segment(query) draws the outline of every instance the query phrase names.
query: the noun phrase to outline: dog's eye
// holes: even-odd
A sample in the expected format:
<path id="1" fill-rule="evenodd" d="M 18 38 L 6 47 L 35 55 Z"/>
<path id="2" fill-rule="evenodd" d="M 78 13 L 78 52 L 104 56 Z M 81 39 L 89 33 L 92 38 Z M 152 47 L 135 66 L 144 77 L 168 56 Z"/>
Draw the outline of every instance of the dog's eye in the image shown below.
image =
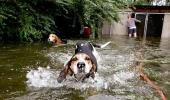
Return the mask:
<path id="1" fill-rule="evenodd" d="M 90 60 L 90 58 L 88 57 L 86 57 L 85 60 Z"/>
<path id="2" fill-rule="evenodd" d="M 74 61 L 78 60 L 76 56 L 75 58 L 72 58 L 72 61 Z"/>

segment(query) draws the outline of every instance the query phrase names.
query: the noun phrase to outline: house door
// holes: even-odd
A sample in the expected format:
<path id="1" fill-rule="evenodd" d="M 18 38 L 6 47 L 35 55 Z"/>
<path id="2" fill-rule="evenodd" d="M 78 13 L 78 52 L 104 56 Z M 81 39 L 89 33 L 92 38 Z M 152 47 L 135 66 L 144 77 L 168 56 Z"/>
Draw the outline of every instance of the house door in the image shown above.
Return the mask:
<path id="1" fill-rule="evenodd" d="M 146 36 L 149 37 L 161 37 L 163 24 L 164 16 L 164 14 L 149 14 L 148 17 L 147 29 Z M 144 31 L 145 19 L 146 15 L 144 14 L 138 14 L 137 13 L 136 18 L 142 21 L 141 23 L 137 23 L 137 31 L 139 35 L 139 36 L 143 36 Z"/>
<path id="2" fill-rule="evenodd" d="M 164 16 L 164 14 L 150 14 L 148 17 L 147 33 L 147 37 L 161 37 L 163 24 Z"/>

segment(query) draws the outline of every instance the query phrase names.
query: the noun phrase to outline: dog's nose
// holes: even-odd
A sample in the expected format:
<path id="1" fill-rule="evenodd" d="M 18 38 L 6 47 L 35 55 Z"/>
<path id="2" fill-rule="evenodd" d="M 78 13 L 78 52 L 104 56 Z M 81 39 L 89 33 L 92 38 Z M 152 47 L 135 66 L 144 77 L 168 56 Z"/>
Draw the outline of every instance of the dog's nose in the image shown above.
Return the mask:
<path id="1" fill-rule="evenodd" d="M 50 41 L 49 37 L 48 40 L 49 41 Z"/>
<path id="2" fill-rule="evenodd" d="M 83 62 L 78 62 L 77 67 L 80 68 L 84 68 L 85 67 L 85 63 Z"/>

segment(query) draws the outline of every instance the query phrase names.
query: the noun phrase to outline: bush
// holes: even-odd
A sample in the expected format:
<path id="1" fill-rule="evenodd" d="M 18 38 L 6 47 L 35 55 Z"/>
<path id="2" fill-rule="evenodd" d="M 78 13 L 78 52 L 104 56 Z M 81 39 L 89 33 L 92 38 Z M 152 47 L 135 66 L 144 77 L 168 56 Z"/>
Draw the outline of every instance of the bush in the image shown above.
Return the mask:
<path id="1" fill-rule="evenodd" d="M 51 16 L 49 15 L 45 15 L 39 12 L 35 9 L 33 9 L 30 3 L 22 2 L 2 2 L 1 0 L 0 7 L 0 32 L 1 30 L 0 35 L 1 39 L 5 41 L 8 40 L 13 40 L 26 41 L 30 41 L 41 40 L 43 37 L 44 36 L 48 35 L 51 31 L 55 31 L 56 29 L 55 22 Z"/>

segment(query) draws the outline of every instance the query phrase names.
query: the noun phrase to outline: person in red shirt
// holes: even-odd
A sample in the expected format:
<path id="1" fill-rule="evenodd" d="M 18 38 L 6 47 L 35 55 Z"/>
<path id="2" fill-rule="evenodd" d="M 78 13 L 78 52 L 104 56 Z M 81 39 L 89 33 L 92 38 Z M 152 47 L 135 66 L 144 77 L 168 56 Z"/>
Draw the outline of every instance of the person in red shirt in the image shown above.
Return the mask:
<path id="1" fill-rule="evenodd" d="M 91 32 L 91 31 L 90 27 L 86 26 L 84 26 L 84 37 L 86 38 L 90 38 Z"/>

